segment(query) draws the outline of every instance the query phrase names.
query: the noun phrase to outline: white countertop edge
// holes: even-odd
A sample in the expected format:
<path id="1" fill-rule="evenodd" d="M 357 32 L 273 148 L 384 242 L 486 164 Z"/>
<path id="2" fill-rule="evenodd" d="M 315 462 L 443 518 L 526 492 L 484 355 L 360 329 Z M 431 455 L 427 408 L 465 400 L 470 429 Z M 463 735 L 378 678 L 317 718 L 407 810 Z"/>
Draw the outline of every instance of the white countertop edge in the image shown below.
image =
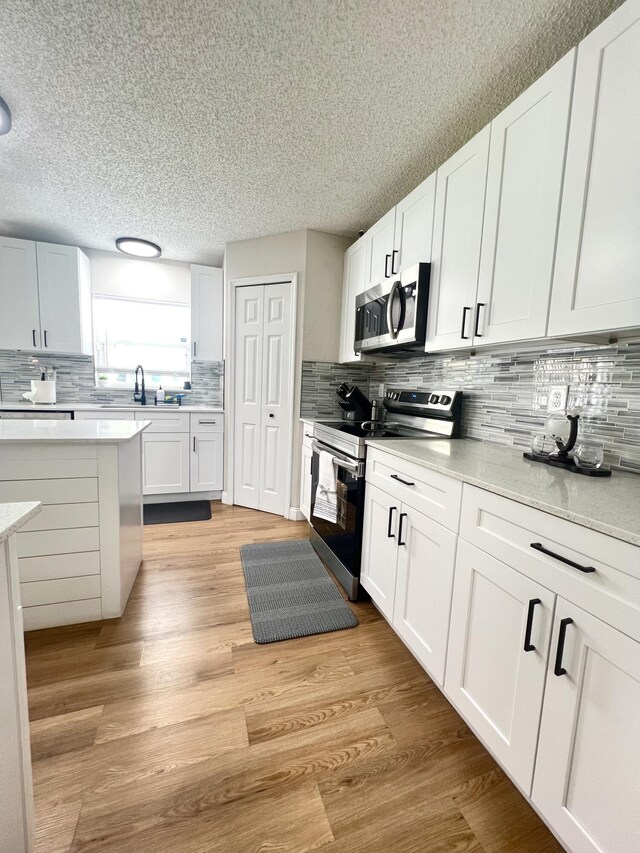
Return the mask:
<path id="1" fill-rule="evenodd" d="M 366 441 L 366 445 L 376 449 L 466 483 L 564 519 L 636 546 L 640 546 L 640 535 L 628 530 L 600 520 L 592 516 L 579 513 L 541 500 L 530 494 L 523 494 L 485 479 L 454 470 L 444 465 L 402 451 L 394 447 L 396 441 L 378 441 L 371 439 Z M 522 465 L 531 466 L 539 464 L 526 460 L 521 456 L 524 450 L 495 444 L 491 446 L 507 453 L 511 452 L 519 455 Z M 546 470 L 553 471 L 557 476 L 582 478 L 578 475 L 545 466 Z M 612 478 L 628 476 L 635 477 L 636 475 L 613 471 Z M 477 442 L 470 439 L 456 439 L 484 447 L 488 446 L 483 442 Z"/>
<path id="2" fill-rule="evenodd" d="M 9 536 L 20 529 L 26 523 L 40 512 L 41 506 L 41 502 L 12 502 L 8 503 L 0 503 L 0 543 L 4 542 Z"/>
<path id="3" fill-rule="evenodd" d="M 209 413 L 224 414 L 224 408 L 202 405 L 191 405 L 187 404 L 180 406 L 147 404 L 146 406 L 135 404 L 84 403 L 70 402 L 60 402 L 53 404 L 33 404 L 26 401 L 0 402 L 0 411 L 32 411 L 36 412 L 59 411 L 95 411 L 99 412 L 112 411 L 139 411 L 162 412 Z"/>
<path id="4" fill-rule="evenodd" d="M 68 444 L 116 444 L 130 442 L 151 426 L 151 422 L 147 420 L 84 420 L 80 421 L 68 420 L 40 420 L 20 419 L 0 421 L 0 446 L 16 444 L 45 444 L 49 443 Z"/>

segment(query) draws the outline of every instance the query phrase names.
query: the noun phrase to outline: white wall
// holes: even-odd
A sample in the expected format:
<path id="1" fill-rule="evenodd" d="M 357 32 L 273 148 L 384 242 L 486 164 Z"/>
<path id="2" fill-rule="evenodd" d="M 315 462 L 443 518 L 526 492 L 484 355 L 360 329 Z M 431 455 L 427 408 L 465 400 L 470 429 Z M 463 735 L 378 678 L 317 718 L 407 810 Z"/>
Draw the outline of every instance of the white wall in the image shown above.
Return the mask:
<path id="1" fill-rule="evenodd" d="M 89 258 L 91 267 L 92 292 L 96 294 L 133 297 L 190 304 L 190 264 L 164 260 L 147 260 L 127 257 L 120 253 L 83 249 Z"/>
<path id="2" fill-rule="evenodd" d="M 325 232 L 309 230 L 307 234 L 304 298 L 304 308 L 302 314 L 303 330 L 302 359 L 308 361 L 337 362 L 339 358 L 344 253 L 354 240 Z"/>

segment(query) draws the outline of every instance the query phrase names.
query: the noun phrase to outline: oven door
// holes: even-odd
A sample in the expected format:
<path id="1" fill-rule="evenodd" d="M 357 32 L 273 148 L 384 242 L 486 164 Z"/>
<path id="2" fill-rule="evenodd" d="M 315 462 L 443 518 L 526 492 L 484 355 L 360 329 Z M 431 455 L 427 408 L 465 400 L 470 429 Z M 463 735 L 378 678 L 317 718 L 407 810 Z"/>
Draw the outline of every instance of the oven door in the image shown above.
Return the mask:
<path id="1" fill-rule="evenodd" d="M 313 529 L 312 543 L 322 558 L 327 564 L 336 578 L 343 587 L 352 601 L 357 597 L 361 555 L 365 481 L 364 474 L 364 463 L 349 457 L 316 440 L 313 445 L 313 454 L 311 468 L 312 478 L 310 522 Z M 319 455 L 321 450 L 331 453 L 336 464 L 337 484 L 337 521 L 329 521 L 315 515 L 319 473 Z"/>

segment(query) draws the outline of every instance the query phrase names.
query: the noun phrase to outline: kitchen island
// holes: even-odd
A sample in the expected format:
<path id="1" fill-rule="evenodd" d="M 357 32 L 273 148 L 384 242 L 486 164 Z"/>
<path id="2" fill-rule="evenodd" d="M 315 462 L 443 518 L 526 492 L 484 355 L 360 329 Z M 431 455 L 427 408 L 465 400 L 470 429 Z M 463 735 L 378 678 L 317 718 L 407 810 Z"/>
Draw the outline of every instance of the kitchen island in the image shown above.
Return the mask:
<path id="1" fill-rule="evenodd" d="M 43 511 L 26 523 L 16 536 L 24 627 L 28 630 L 116 617 L 122 615 L 142 559 L 142 434 L 148 426 L 148 421 L 75 421 L 9 420 L 0 422 L 0 502 L 40 501 Z"/>

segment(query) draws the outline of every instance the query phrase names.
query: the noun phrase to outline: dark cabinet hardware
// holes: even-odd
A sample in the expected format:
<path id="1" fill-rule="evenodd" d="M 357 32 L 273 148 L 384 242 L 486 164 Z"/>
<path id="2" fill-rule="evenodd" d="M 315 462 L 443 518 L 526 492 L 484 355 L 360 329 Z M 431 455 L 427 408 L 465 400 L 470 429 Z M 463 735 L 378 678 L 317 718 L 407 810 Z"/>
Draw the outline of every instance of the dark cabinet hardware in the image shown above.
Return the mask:
<path id="1" fill-rule="evenodd" d="M 44 330 L 44 346 L 47 347 L 48 347 L 47 333 L 47 330 Z"/>
<path id="2" fill-rule="evenodd" d="M 401 513 L 399 519 L 398 543 L 398 545 L 406 546 L 406 541 L 402 541 L 403 529 L 403 520 L 407 517 L 407 513 Z"/>
<path id="3" fill-rule="evenodd" d="M 276 417 L 275 416 L 274 413 L 269 413 L 269 417 L 272 418 Z"/>
<path id="4" fill-rule="evenodd" d="M 469 336 L 465 335 L 465 332 L 467 313 L 472 309 L 468 306 L 464 306 L 462 314 L 461 333 L 461 339 L 467 340 Z"/>
<path id="5" fill-rule="evenodd" d="M 304 433 L 305 437 L 308 438 L 312 439 L 314 436 L 312 434 Z"/>
<path id="6" fill-rule="evenodd" d="M 387 534 L 388 538 L 396 538 L 392 532 L 393 514 L 398 508 L 394 506 L 389 508 L 388 523 L 388 527 Z"/>
<path id="7" fill-rule="evenodd" d="M 397 475 L 393 474 L 389 477 L 407 486 L 414 486 L 415 484 L 414 482 L 408 481 L 403 479 Z"/>
<path id="8" fill-rule="evenodd" d="M 482 337 L 482 335 L 479 331 L 480 311 L 481 308 L 485 307 L 485 303 L 478 302 L 476 305 L 476 312 L 474 332 L 474 337 Z"/>
<path id="9" fill-rule="evenodd" d="M 566 637 L 566 631 L 568 626 L 573 623 L 573 618 L 565 618 L 560 621 L 560 625 L 558 637 L 558 642 L 554 670 L 555 676 L 562 676 L 566 674 L 566 670 L 562 665 L 565 641 Z"/>
<path id="10" fill-rule="evenodd" d="M 394 249 L 392 253 L 391 264 L 391 274 L 394 275 L 398 272 L 395 267 L 396 260 L 396 257 L 399 253 L 399 249 Z"/>
<path id="11" fill-rule="evenodd" d="M 540 552 L 574 568 L 584 573 L 591 573 L 596 572 L 596 568 L 592 566 L 583 566 L 569 559 L 555 553 L 547 549 L 540 543 L 531 543 L 530 547 Z"/>
<path id="12" fill-rule="evenodd" d="M 200 420 L 197 422 L 201 425 L 215 425 L 217 421 L 213 420 Z"/>
<path id="13" fill-rule="evenodd" d="M 34 328 L 32 331 L 32 337 L 34 349 L 36 346 L 36 331 Z"/>
<path id="14" fill-rule="evenodd" d="M 194 435 L 193 440 L 193 452 L 196 452 L 196 438 Z"/>
<path id="15" fill-rule="evenodd" d="M 389 271 L 389 262 L 391 259 L 391 254 L 386 254 L 385 257 L 385 265 L 384 272 L 385 278 L 389 278 L 391 274 Z"/>
<path id="16" fill-rule="evenodd" d="M 536 647 L 531 642 L 531 636 L 533 625 L 534 611 L 536 606 L 542 603 L 540 598 L 534 598 L 529 601 L 528 608 L 525 634 L 524 645 L 524 651 L 526 652 L 535 651 Z"/>
<path id="17" fill-rule="evenodd" d="M 194 339 L 193 344 L 193 355 L 194 359 L 196 357 L 197 347 L 196 341 Z"/>

